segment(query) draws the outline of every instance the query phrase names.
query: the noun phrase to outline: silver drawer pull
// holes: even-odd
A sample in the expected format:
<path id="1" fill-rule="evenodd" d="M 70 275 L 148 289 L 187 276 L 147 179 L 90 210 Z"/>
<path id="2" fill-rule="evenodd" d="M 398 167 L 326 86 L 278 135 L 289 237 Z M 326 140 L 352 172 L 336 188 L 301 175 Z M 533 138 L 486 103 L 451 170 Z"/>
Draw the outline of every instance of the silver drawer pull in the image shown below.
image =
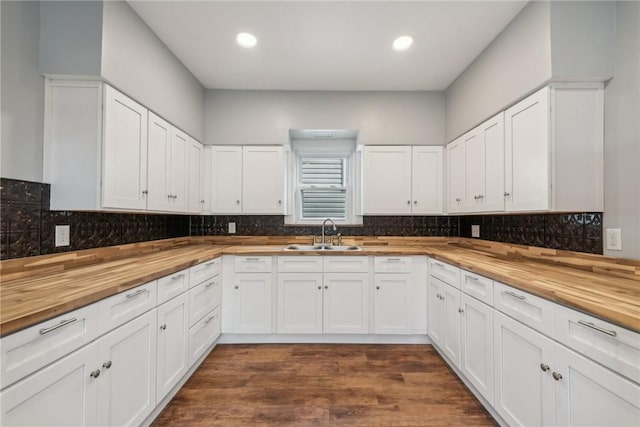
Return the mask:
<path id="1" fill-rule="evenodd" d="M 185 275 L 186 274 L 182 273 L 171 277 L 171 280 L 177 280 L 184 277 Z"/>
<path id="2" fill-rule="evenodd" d="M 398 262 L 403 261 L 399 258 L 387 258 L 386 261 L 389 262 Z"/>
<path id="3" fill-rule="evenodd" d="M 208 283 L 205 285 L 205 288 L 209 288 L 210 287 L 216 283 L 217 282 L 213 281 Z"/>
<path id="4" fill-rule="evenodd" d="M 207 324 L 211 322 L 215 317 L 216 316 L 213 316 L 209 317 L 209 318 L 205 320 L 205 324 Z"/>
<path id="5" fill-rule="evenodd" d="M 466 278 L 473 281 L 479 281 L 479 278 L 471 276 L 465 275 L 465 279 Z"/>
<path id="6" fill-rule="evenodd" d="M 205 266 L 208 267 L 213 265 L 217 263 L 217 261 L 212 261 L 207 263 L 206 262 Z"/>
<path id="7" fill-rule="evenodd" d="M 44 335 L 55 330 L 74 323 L 77 322 L 78 319 L 74 317 L 74 318 L 63 320 L 59 323 L 53 326 L 46 328 L 40 329 L 39 334 Z"/>
<path id="8" fill-rule="evenodd" d="M 250 262 L 255 262 L 260 261 L 260 258 L 246 258 L 243 260 Z"/>
<path id="9" fill-rule="evenodd" d="M 148 290 L 146 289 L 141 289 L 135 292 L 130 294 L 126 294 L 126 298 L 133 298 L 144 293 L 148 292 Z"/>
<path id="10" fill-rule="evenodd" d="M 444 264 L 438 262 L 434 262 L 433 264 L 440 267 L 445 267 Z"/>
<path id="11" fill-rule="evenodd" d="M 597 331 L 613 337 L 617 337 L 617 332 L 613 330 L 608 330 L 598 326 L 591 322 L 589 322 L 583 321 L 579 319 L 577 323 L 586 327 L 593 329 Z"/>
<path id="12" fill-rule="evenodd" d="M 525 296 L 516 294 L 514 292 L 508 291 L 503 291 L 503 294 L 505 294 L 521 300 L 525 300 L 526 298 Z"/>

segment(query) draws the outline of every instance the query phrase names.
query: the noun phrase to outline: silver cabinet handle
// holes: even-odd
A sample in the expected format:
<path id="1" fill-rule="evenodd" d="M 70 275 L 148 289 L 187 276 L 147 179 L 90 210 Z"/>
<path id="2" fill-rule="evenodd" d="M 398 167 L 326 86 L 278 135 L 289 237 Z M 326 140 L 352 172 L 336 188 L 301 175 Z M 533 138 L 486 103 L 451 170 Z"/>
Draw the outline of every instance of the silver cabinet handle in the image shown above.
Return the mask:
<path id="1" fill-rule="evenodd" d="M 460 202 L 462 200 L 460 198 L 456 198 L 456 202 Z"/>
<path id="2" fill-rule="evenodd" d="M 74 317 L 74 318 L 62 320 L 62 321 L 55 325 L 47 328 L 40 329 L 39 334 L 44 335 L 55 330 L 69 325 L 75 323 L 78 319 Z"/>
<path id="3" fill-rule="evenodd" d="M 444 266 L 443 264 L 438 262 L 434 262 L 433 264 L 440 267 L 444 267 Z"/>
<path id="4" fill-rule="evenodd" d="M 418 201 L 416 199 L 414 202 L 414 205 L 417 205 Z"/>
<path id="5" fill-rule="evenodd" d="M 236 204 L 240 204 L 240 200 L 236 200 Z"/>
<path id="6" fill-rule="evenodd" d="M 380 286 L 376 286 L 376 289 L 379 290 L 380 288 Z"/>
<path id="7" fill-rule="evenodd" d="M 525 296 L 516 294 L 514 292 L 508 291 L 503 291 L 503 294 L 505 294 L 521 300 L 525 300 L 526 298 Z"/>
<path id="8" fill-rule="evenodd" d="M 171 280 L 177 280 L 184 277 L 185 275 L 186 274 L 182 273 L 171 277 Z"/>
<path id="9" fill-rule="evenodd" d="M 391 262 L 398 262 L 403 261 L 399 258 L 388 258 L 384 261 Z"/>
<path id="10" fill-rule="evenodd" d="M 205 288 L 208 288 L 215 284 L 215 281 L 214 281 L 207 283 L 205 286 Z"/>
<path id="11" fill-rule="evenodd" d="M 210 317 L 205 320 L 205 324 L 207 324 L 211 322 L 215 317 L 216 316 L 212 316 Z"/>
<path id="12" fill-rule="evenodd" d="M 148 194 L 148 190 L 143 190 L 142 193 L 143 195 L 147 195 Z"/>
<path id="13" fill-rule="evenodd" d="M 144 293 L 148 292 L 148 290 L 146 289 L 141 289 L 137 291 L 130 294 L 126 294 L 126 298 L 133 298 Z"/>
<path id="14" fill-rule="evenodd" d="M 99 377 L 101 372 L 100 369 L 96 369 L 98 370 L 95 370 L 90 373 L 90 377 L 94 378 L 94 379 Z"/>
<path id="15" fill-rule="evenodd" d="M 166 330 L 167 326 L 168 325 L 164 324 L 160 326 L 160 330 Z"/>
<path id="16" fill-rule="evenodd" d="M 464 314 L 464 311 L 461 307 L 460 309 L 459 307 L 458 312 L 462 314 L 463 312 Z"/>
<path id="17" fill-rule="evenodd" d="M 410 199 L 409 201 L 408 199 L 407 204 L 410 205 L 411 203 Z"/>
<path id="18" fill-rule="evenodd" d="M 217 261 L 213 261 L 206 263 L 205 266 L 208 267 L 217 263 Z"/>
<path id="19" fill-rule="evenodd" d="M 239 289 L 239 286 L 237 285 L 235 285 L 235 289 Z"/>
<path id="20" fill-rule="evenodd" d="M 543 372 L 547 372 L 549 370 L 549 366 L 543 363 L 542 364 L 541 362 L 540 367 Z"/>
<path id="21" fill-rule="evenodd" d="M 473 281 L 479 281 L 479 278 L 472 276 L 465 275 L 465 278 Z"/>
<path id="22" fill-rule="evenodd" d="M 244 260 L 248 262 L 256 262 L 260 261 L 260 258 L 245 258 Z"/>
<path id="23" fill-rule="evenodd" d="M 554 372 L 552 374 L 553 378 L 557 381 L 561 380 L 563 377 L 560 373 Z"/>
<path id="24" fill-rule="evenodd" d="M 510 195 L 510 193 L 508 192 L 504 192 L 504 197 L 509 197 Z"/>
<path id="25" fill-rule="evenodd" d="M 482 200 L 484 197 L 485 196 L 481 194 L 477 197 Z"/>
<path id="26" fill-rule="evenodd" d="M 324 285 L 326 286 L 323 288 L 328 289 L 328 285 Z"/>
<path id="27" fill-rule="evenodd" d="M 317 289 L 320 290 L 322 289 L 322 286 L 318 286 Z"/>
<path id="28" fill-rule="evenodd" d="M 579 321 L 577 323 L 586 327 L 593 329 L 597 331 L 613 337 L 617 337 L 617 332 L 613 330 L 608 330 L 594 324 L 594 323 L 581 320 L 577 320 Z"/>
<path id="29" fill-rule="evenodd" d="M 112 365 L 112 361 L 109 361 L 105 362 L 102 366 L 104 367 L 102 368 L 109 369 Z"/>
<path id="30" fill-rule="evenodd" d="M 478 198 L 478 197 L 476 194 L 474 197 L 474 200 L 477 200 Z"/>
<path id="31" fill-rule="evenodd" d="M 280 204 L 282 204 L 282 200 L 278 200 L 278 204 L 282 205 Z"/>

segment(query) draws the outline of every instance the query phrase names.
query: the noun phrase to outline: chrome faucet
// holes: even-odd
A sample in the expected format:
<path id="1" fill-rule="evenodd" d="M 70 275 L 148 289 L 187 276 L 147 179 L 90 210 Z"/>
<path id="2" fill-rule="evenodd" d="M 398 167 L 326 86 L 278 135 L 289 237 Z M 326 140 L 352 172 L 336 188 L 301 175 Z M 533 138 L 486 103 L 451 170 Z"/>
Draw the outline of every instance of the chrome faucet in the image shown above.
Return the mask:
<path id="1" fill-rule="evenodd" d="M 321 243 L 324 247 L 325 243 L 325 227 L 327 222 L 331 222 L 332 226 L 334 232 L 338 231 L 334 222 L 331 218 L 328 218 L 324 220 L 322 224 L 322 238 Z"/>

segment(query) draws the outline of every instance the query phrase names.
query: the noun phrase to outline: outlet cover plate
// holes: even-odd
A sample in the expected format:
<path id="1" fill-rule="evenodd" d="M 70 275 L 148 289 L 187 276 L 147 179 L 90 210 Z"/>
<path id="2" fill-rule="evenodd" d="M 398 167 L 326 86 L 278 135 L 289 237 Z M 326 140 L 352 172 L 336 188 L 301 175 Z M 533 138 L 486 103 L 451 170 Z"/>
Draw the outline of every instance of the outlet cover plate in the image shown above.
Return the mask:
<path id="1" fill-rule="evenodd" d="M 69 246 L 70 242 L 70 225 L 55 225 L 55 247 Z"/>
<path id="2" fill-rule="evenodd" d="M 471 228 L 471 236 L 475 238 L 479 238 L 480 236 L 480 225 L 472 225 Z"/>
<path id="3" fill-rule="evenodd" d="M 229 222 L 228 225 L 228 233 L 231 234 L 235 234 L 236 232 L 236 223 L 234 222 Z"/>
<path id="4" fill-rule="evenodd" d="M 622 251 L 622 244 L 621 229 L 618 228 L 614 229 L 609 227 L 606 231 L 606 241 L 605 243 L 607 251 L 608 250 Z"/>

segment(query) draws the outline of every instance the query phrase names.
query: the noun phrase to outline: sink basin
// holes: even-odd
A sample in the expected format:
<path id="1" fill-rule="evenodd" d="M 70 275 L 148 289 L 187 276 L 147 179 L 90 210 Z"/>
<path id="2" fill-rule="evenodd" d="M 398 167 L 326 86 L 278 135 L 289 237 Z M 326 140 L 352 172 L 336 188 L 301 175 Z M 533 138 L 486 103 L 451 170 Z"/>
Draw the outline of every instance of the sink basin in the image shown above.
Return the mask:
<path id="1" fill-rule="evenodd" d="M 358 251 L 363 249 L 359 246 L 349 245 L 308 245 L 290 244 L 283 249 L 289 251 L 345 251 Z"/>

